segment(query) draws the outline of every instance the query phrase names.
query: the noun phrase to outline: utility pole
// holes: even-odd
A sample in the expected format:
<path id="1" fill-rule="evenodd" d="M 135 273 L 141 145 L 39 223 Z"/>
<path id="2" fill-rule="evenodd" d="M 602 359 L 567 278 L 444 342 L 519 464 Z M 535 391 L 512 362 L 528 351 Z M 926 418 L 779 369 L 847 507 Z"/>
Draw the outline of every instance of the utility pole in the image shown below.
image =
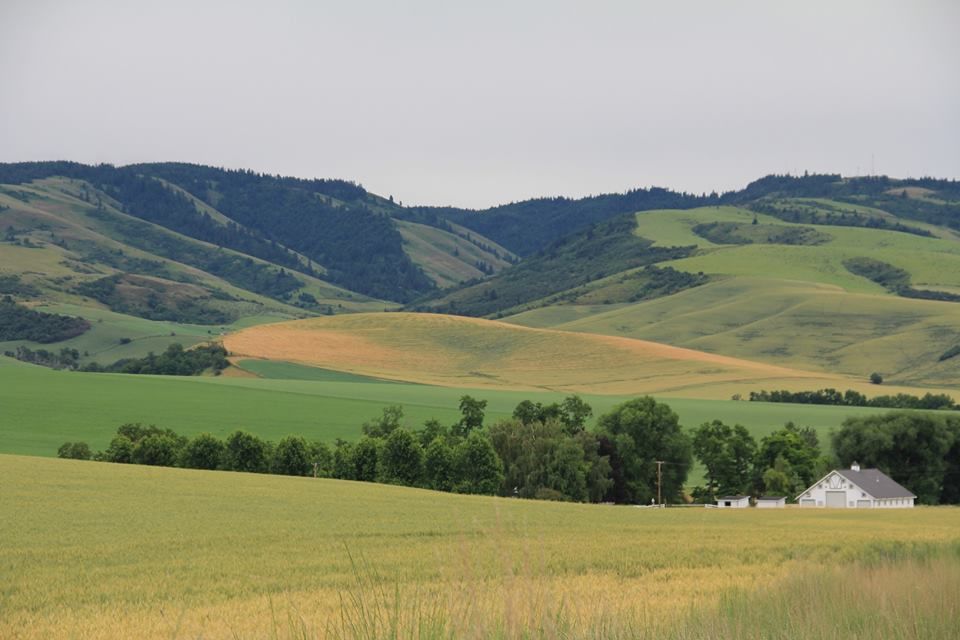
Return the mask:
<path id="1" fill-rule="evenodd" d="M 655 461 L 657 465 L 657 500 L 658 506 L 662 506 L 661 490 L 662 476 L 662 466 L 664 463 L 664 461 Z"/>

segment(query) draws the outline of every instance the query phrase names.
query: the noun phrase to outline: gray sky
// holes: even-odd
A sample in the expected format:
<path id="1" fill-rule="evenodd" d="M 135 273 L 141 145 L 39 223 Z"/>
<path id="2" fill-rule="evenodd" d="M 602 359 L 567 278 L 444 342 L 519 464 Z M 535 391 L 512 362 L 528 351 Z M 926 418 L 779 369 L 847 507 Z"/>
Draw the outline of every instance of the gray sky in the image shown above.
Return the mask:
<path id="1" fill-rule="evenodd" d="M 739 2 L 694 1 L 366 1 L 0 0 L 0 161 L 55 159 L 117 163 L 177 160 L 309 177 L 340 177 L 359 181 L 372 191 L 413 203 L 480 207 L 540 195 L 582 195 L 656 185 L 699 192 L 737 188 L 764 174 L 803 170 L 905 176 L 960 177 L 960 3 L 955 0 Z"/>

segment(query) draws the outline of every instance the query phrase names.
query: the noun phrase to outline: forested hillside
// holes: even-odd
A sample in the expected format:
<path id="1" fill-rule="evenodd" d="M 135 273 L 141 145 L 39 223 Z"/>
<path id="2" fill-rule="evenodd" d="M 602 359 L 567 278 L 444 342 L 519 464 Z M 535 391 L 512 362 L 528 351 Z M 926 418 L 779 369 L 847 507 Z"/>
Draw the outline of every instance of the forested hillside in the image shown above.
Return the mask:
<path id="1" fill-rule="evenodd" d="M 522 256 L 532 255 L 560 238 L 621 214 L 648 210 L 683 209 L 715 205 L 750 205 L 769 212 L 771 199 L 800 198 L 819 198 L 879 209 L 897 217 L 960 229 L 960 182 L 928 178 L 900 180 L 883 176 L 844 178 L 838 174 L 814 174 L 801 176 L 770 175 L 750 183 L 746 188 L 721 194 L 714 193 L 697 195 L 677 192 L 661 188 L 637 189 L 617 194 L 605 194 L 575 199 L 560 197 L 531 199 L 481 210 L 472 210 L 449 207 L 416 207 L 407 210 L 433 219 L 451 220 L 483 234 Z M 859 218 L 851 214 L 842 224 L 846 226 L 868 226 L 885 229 L 887 224 L 882 217 L 861 214 Z M 799 222 L 792 210 L 785 213 L 792 222 Z"/>
<path id="2" fill-rule="evenodd" d="M 429 300 L 416 303 L 413 309 L 473 316 L 492 315 L 620 273 L 661 262 L 686 257 L 694 251 L 695 247 L 654 247 L 650 241 L 635 234 L 636 218 L 632 213 L 595 225 L 586 231 L 559 239 L 540 252 L 494 277 Z M 654 268 L 631 275 L 637 282 L 635 302 L 661 289 L 672 292 L 700 282 L 695 278 L 691 279 L 675 271 L 658 270 Z M 676 274 L 676 288 L 671 288 L 668 282 Z M 641 293 L 645 284 L 647 294 Z"/>
<path id="3" fill-rule="evenodd" d="M 698 196 L 659 188 L 632 190 L 622 194 L 607 194 L 577 199 L 561 197 L 532 199 L 477 211 L 447 207 L 418 209 L 421 213 L 431 214 L 457 222 L 494 240 L 521 256 L 528 256 L 546 247 L 556 240 L 621 214 L 645 210 L 689 208 L 717 203 L 720 197 L 715 194 Z"/>
<path id="4" fill-rule="evenodd" d="M 344 181 L 285 178 L 185 164 L 149 164 L 121 167 L 102 165 L 92 167 L 75 163 L 53 162 L 0 165 L 0 183 L 17 184 L 57 175 L 85 181 L 115 200 L 124 213 L 167 227 L 180 233 L 315 275 L 321 273 L 326 280 L 370 296 L 403 301 L 434 286 L 403 250 L 401 236 L 389 217 L 373 208 L 373 200 L 362 187 Z M 159 178 L 176 185 L 225 214 L 230 219 L 226 224 L 199 210 L 192 200 L 165 185 Z"/>

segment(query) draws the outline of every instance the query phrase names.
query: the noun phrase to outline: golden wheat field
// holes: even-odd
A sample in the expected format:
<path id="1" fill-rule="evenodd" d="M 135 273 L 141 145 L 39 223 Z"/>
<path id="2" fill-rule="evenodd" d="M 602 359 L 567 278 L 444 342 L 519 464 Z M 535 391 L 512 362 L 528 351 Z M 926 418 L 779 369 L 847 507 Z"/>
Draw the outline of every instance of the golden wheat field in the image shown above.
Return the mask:
<path id="1" fill-rule="evenodd" d="M 444 315 L 404 313 L 380 313 L 319 318 L 255 326 L 227 336 L 223 342 L 234 356 L 286 361 L 364 375 L 426 384 L 472 388 L 501 388 L 611 394 L 655 394 L 668 396 L 728 399 L 735 393 L 745 394 L 763 388 L 809 389 L 825 387 L 853 388 L 869 394 L 878 393 L 876 386 L 857 378 L 793 369 L 629 338 L 523 327 L 496 321 Z M 882 393 L 918 390 L 887 385 Z"/>
<path id="2" fill-rule="evenodd" d="M 909 603 L 918 619 L 958 622 L 957 604 L 929 598 L 917 576 L 938 592 L 960 585 L 960 508 L 924 508 L 880 511 L 648 509 L 461 496 L 375 484 L 6 456 L 0 456 L 0 638 L 514 637 L 641 637 L 648 631 L 675 627 L 696 612 L 737 606 L 738 598 L 772 597 L 792 584 L 825 594 L 822 583 L 829 572 L 851 566 L 875 582 L 883 571 L 908 571 L 892 582 L 917 581 Z M 945 545 L 953 545 L 953 562 L 936 571 L 855 564 L 870 559 L 929 557 Z M 881 582 L 872 587 L 880 599 L 891 595 Z"/>

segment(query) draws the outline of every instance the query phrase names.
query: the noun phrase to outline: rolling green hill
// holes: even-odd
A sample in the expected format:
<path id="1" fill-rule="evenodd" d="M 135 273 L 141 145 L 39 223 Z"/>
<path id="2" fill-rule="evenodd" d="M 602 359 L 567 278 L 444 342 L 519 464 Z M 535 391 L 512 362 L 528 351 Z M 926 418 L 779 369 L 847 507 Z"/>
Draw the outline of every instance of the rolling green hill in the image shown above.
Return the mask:
<path id="1" fill-rule="evenodd" d="M 474 231 L 459 228 L 444 219 L 404 214 L 404 209 L 392 201 L 370 193 L 357 184 L 340 180 L 307 180 L 179 163 L 146 164 L 118 167 L 108 165 L 90 166 L 67 162 L 0 164 L 0 182 L 10 194 L 28 193 L 30 183 L 58 178 L 73 181 L 77 191 L 72 195 L 94 206 L 105 216 L 103 204 L 113 210 L 199 240 L 316 277 L 368 297 L 404 302 L 432 289 L 495 272 L 514 257 L 508 251 Z M 456 253 L 459 244 L 465 255 L 452 261 L 438 260 L 437 252 Z M 398 225 L 400 219 L 407 221 L 436 220 L 432 228 L 416 224 Z"/>
<path id="2" fill-rule="evenodd" d="M 636 224 L 635 215 L 626 215 L 609 220 L 585 232 L 556 241 L 543 251 L 492 278 L 411 304 L 412 310 L 479 316 L 502 315 L 517 307 L 552 294 L 557 294 L 624 271 L 690 255 L 694 247 L 657 247 L 635 233 Z M 677 282 L 677 288 L 693 286 L 695 282 Z M 670 280 L 669 274 L 660 274 L 664 280 Z"/>
<path id="3" fill-rule="evenodd" d="M 534 199 L 502 205 L 479 211 L 446 207 L 418 208 L 419 213 L 444 217 L 478 231 L 525 257 L 535 254 L 557 240 L 626 213 L 664 209 L 686 209 L 707 206 L 725 205 L 783 209 L 797 209 L 795 205 L 783 202 L 798 199 L 807 202 L 818 199 L 831 201 L 819 211 L 824 218 L 835 215 L 837 224 L 887 226 L 877 219 L 876 212 L 881 211 L 880 217 L 898 216 L 909 221 L 900 225 L 923 228 L 925 223 L 960 231 L 960 181 L 930 179 L 897 179 L 884 176 L 845 178 L 835 174 L 814 174 L 805 176 L 770 175 L 752 182 L 742 190 L 698 196 L 659 188 L 639 189 L 617 194 L 605 194 L 576 199 L 560 197 Z M 841 221 L 840 210 L 859 210 L 864 218 L 856 221 L 852 215 Z M 791 220 L 793 215 L 786 211 L 786 219 Z"/>
<path id="4" fill-rule="evenodd" d="M 316 277 L 194 239 L 123 213 L 121 205 L 84 182 L 63 178 L 48 178 L 25 185 L 0 185 L 0 229 L 0 277 L 0 292 L 44 311 L 84 317 L 91 322 L 91 330 L 82 336 L 54 344 L 58 348 L 77 348 L 83 355 L 82 361 L 145 355 L 150 350 L 161 350 L 174 341 L 189 344 L 218 335 L 233 326 L 327 312 L 384 309 L 385 303 L 342 289 Z M 2 350 L 12 349 L 26 341 L 0 343 Z"/>
<path id="5" fill-rule="evenodd" d="M 441 228 L 404 220 L 397 220 L 397 225 L 403 239 L 404 249 L 410 257 L 438 287 L 444 288 L 483 278 L 509 266 L 514 258 L 512 253 L 480 236 L 476 237 L 467 229 L 451 224 Z"/>
<path id="6" fill-rule="evenodd" d="M 121 423 L 134 422 L 157 425 L 190 436 L 207 431 L 221 437 L 241 428 L 273 441 L 292 434 L 331 443 L 338 438 L 359 439 L 363 422 L 378 416 L 387 405 L 398 404 L 404 406 L 404 423 L 416 428 L 432 417 L 450 425 L 459 418 L 458 402 L 465 393 L 487 400 L 487 421 L 508 417 L 519 402 L 526 399 L 547 404 L 562 400 L 564 393 L 500 388 L 471 389 L 414 384 L 386 383 L 368 378 L 278 362 L 239 362 L 264 377 L 175 377 L 56 371 L 0 357 L 0 405 L 4 408 L 0 426 L 0 452 L 55 457 L 58 446 L 67 441 L 86 441 L 95 449 L 105 449 Z M 818 428 L 822 442 L 827 442 L 829 430 L 838 427 L 846 417 L 884 412 L 874 408 L 759 403 L 672 397 L 663 399 L 677 412 L 684 426 L 692 427 L 714 419 L 746 425 L 758 439 L 790 421 Z M 622 395 L 582 394 L 598 416 L 629 397 Z"/>
<path id="7" fill-rule="evenodd" d="M 908 275 L 913 287 L 948 293 L 960 286 L 960 242 L 949 232 L 927 236 L 878 228 L 788 223 L 775 217 L 731 207 L 638 213 L 635 233 L 659 246 L 693 245 L 698 249 L 692 256 L 659 264 L 690 274 L 704 274 L 711 283 L 666 297 L 630 304 L 628 300 L 607 295 L 605 304 L 590 291 L 606 291 L 623 276 L 599 280 L 571 295 L 535 300 L 507 320 L 523 325 L 633 337 L 783 365 L 862 376 L 877 371 L 902 384 L 960 385 L 960 361 L 938 359 L 946 350 L 960 342 L 960 303 L 903 298 L 850 268 L 850 259 L 877 258 Z M 732 237 L 736 243 L 718 244 L 716 233 L 703 234 L 704 225 L 719 225 L 757 236 L 748 242 Z M 785 244 L 764 239 L 794 229 L 817 234 L 814 244 Z"/>
<path id="8" fill-rule="evenodd" d="M 403 206 L 348 181 L 289 178 L 176 163 L 94 167 L 62 162 L 0 165 L 0 292 L 43 311 L 86 317 L 91 330 L 53 346 L 79 350 L 82 362 L 140 356 L 178 341 L 187 345 L 220 337 L 245 326 L 299 317 L 396 309 L 405 300 L 409 310 L 502 318 L 519 325 L 647 340 L 770 365 L 859 380 L 876 371 L 896 385 L 937 388 L 960 385 L 960 358 L 944 356 L 960 345 L 960 190 L 954 181 L 847 178 L 836 176 L 768 176 L 735 193 L 697 197 L 655 189 L 572 200 L 557 198 L 515 203 L 484 212 Z M 4 351 L 37 344 L 21 341 L 0 343 Z M 718 387 L 711 383 L 694 392 L 717 397 Z M 447 371 L 450 376 L 472 381 L 470 371 Z"/>

